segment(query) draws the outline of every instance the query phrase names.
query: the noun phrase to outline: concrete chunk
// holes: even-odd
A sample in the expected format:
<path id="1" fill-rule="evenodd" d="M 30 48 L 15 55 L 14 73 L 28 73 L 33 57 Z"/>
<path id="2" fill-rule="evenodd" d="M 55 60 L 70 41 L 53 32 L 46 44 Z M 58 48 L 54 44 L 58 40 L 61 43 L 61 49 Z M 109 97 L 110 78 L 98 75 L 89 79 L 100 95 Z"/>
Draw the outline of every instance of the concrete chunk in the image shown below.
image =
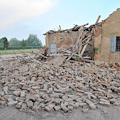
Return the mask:
<path id="1" fill-rule="evenodd" d="M 27 104 L 28 107 L 31 108 L 33 107 L 33 102 L 32 101 L 28 101 Z"/>
<path id="2" fill-rule="evenodd" d="M 17 104 L 19 102 L 17 101 L 10 101 L 9 103 L 8 101 L 8 106 L 13 106 Z"/>
<path id="3" fill-rule="evenodd" d="M 8 95 L 8 86 L 5 86 L 3 89 L 6 95 L 7 93 Z"/>
<path id="4" fill-rule="evenodd" d="M 23 97 L 25 97 L 25 91 L 21 91 L 21 92 L 20 96 Z"/>
<path id="5" fill-rule="evenodd" d="M 12 93 L 18 97 L 19 96 L 21 92 L 19 91 L 15 91 Z"/>

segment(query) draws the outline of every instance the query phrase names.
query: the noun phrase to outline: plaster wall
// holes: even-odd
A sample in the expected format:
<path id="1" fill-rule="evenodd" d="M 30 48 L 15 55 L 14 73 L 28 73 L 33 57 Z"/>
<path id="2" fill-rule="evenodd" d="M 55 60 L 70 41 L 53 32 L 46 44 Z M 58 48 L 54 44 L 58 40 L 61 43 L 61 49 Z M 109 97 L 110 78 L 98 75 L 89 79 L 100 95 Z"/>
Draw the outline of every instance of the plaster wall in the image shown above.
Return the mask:
<path id="1" fill-rule="evenodd" d="M 101 46 L 100 54 L 100 58 L 99 59 L 103 61 L 114 62 L 120 62 L 120 52 L 117 52 L 111 53 L 110 48 L 110 37 L 113 36 L 120 36 L 120 9 L 117 9 L 117 11 L 113 12 L 106 20 L 102 22 L 102 32 L 101 43 L 100 47 Z"/>

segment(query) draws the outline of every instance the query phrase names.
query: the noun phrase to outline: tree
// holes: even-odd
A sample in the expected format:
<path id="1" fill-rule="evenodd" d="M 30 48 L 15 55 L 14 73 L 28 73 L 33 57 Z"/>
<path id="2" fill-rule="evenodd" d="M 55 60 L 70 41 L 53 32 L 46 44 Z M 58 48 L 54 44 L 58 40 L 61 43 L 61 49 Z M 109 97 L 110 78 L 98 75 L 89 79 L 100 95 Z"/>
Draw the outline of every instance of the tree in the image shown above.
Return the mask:
<path id="1" fill-rule="evenodd" d="M 2 38 L 3 42 L 3 46 L 6 51 L 6 47 L 7 49 L 9 44 L 7 38 L 5 37 Z"/>
<path id="2" fill-rule="evenodd" d="M 23 48 L 26 47 L 26 43 L 24 39 L 21 41 L 21 45 Z"/>
<path id="3" fill-rule="evenodd" d="M 0 42 L 0 46 L 3 46 L 3 39 L 1 37 Z"/>
<path id="4" fill-rule="evenodd" d="M 38 38 L 37 35 L 32 34 L 31 33 L 26 41 L 27 46 L 41 46 L 42 48 L 42 43 L 41 42 Z"/>
<path id="5" fill-rule="evenodd" d="M 9 46 L 14 46 L 12 47 L 20 46 L 20 41 L 15 38 L 11 38 L 13 39 L 10 39 L 9 44 Z"/>

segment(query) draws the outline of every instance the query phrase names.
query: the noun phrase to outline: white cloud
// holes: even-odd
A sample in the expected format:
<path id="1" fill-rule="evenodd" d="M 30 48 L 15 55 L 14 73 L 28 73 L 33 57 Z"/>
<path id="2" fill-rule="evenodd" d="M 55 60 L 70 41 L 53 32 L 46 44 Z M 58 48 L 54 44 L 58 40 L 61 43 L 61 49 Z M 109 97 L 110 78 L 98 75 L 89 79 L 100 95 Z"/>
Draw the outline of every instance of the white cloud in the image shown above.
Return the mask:
<path id="1" fill-rule="evenodd" d="M 51 0 L 0 0 L 0 26 L 1 28 L 5 28 L 12 25 L 16 24 L 16 23 L 21 21 L 23 20 L 30 19 L 35 17 L 40 16 L 49 11 L 53 6 L 53 1 Z"/>

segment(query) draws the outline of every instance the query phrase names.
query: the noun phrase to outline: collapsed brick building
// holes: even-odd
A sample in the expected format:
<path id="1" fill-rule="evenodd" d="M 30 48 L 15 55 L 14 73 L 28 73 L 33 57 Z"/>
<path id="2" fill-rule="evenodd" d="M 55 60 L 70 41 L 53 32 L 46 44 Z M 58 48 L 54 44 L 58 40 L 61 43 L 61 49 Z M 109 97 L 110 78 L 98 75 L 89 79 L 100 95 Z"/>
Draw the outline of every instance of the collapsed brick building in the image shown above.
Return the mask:
<path id="1" fill-rule="evenodd" d="M 73 28 L 64 30 L 53 31 L 51 30 L 44 34 L 45 36 L 46 34 L 46 46 L 49 50 L 49 53 L 53 53 L 59 51 L 59 49 L 64 47 L 65 48 L 72 47 L 77 41 L 79 37 L 81 31 L 81 27 L 82 29 L 84 28 L 84 31 L 83 36 L 87 36 L 88 35 L 87 32 L 91 31 L 92 27 L 90 28 L 85 27 L 85 26 L 89 24 L 86 24 L 81 26 L 75 25 Z M 89 53 L 90 57 L 93 57 L 93 40 L 91 40 L 86 48 L 85 53 L 84 51 L 84 55 L 88 55 Z"/>
<path id="2" fill-rule="evenodd" d="M 85 50 L 84 55 L 90 54 L 89 55 L 93 60 L 94 52 L 94 48 L 97 48 L 97 54 L 95 54 L 95 60 L 105 61 L 110 62 L 120 62 L 120 25 L 120 8 L 114 12 L 106 19 L 99 23 L 92 25 L 88 27 L 85 27 L 85 25 L 82 26 L 84 29 L 84 36 L 87 36 L 86 33 L 88 34 L 87 32 L 92 30 L 94 27 L 94 34 L 92 34 L 91 40 L 88 44 Z M 79 37 L 81 26 L 75 26 L 74 27 L 70 29 L 62 30 L 55 31 L 51 30 L 44 34 L 45 36 L 46 34 L 46 47 L 48 48 L 49 52 L 49 53 L 53 53 L 58 51 L 61 47 L 69 47 L 74 45 L 78 39 Z"/>

